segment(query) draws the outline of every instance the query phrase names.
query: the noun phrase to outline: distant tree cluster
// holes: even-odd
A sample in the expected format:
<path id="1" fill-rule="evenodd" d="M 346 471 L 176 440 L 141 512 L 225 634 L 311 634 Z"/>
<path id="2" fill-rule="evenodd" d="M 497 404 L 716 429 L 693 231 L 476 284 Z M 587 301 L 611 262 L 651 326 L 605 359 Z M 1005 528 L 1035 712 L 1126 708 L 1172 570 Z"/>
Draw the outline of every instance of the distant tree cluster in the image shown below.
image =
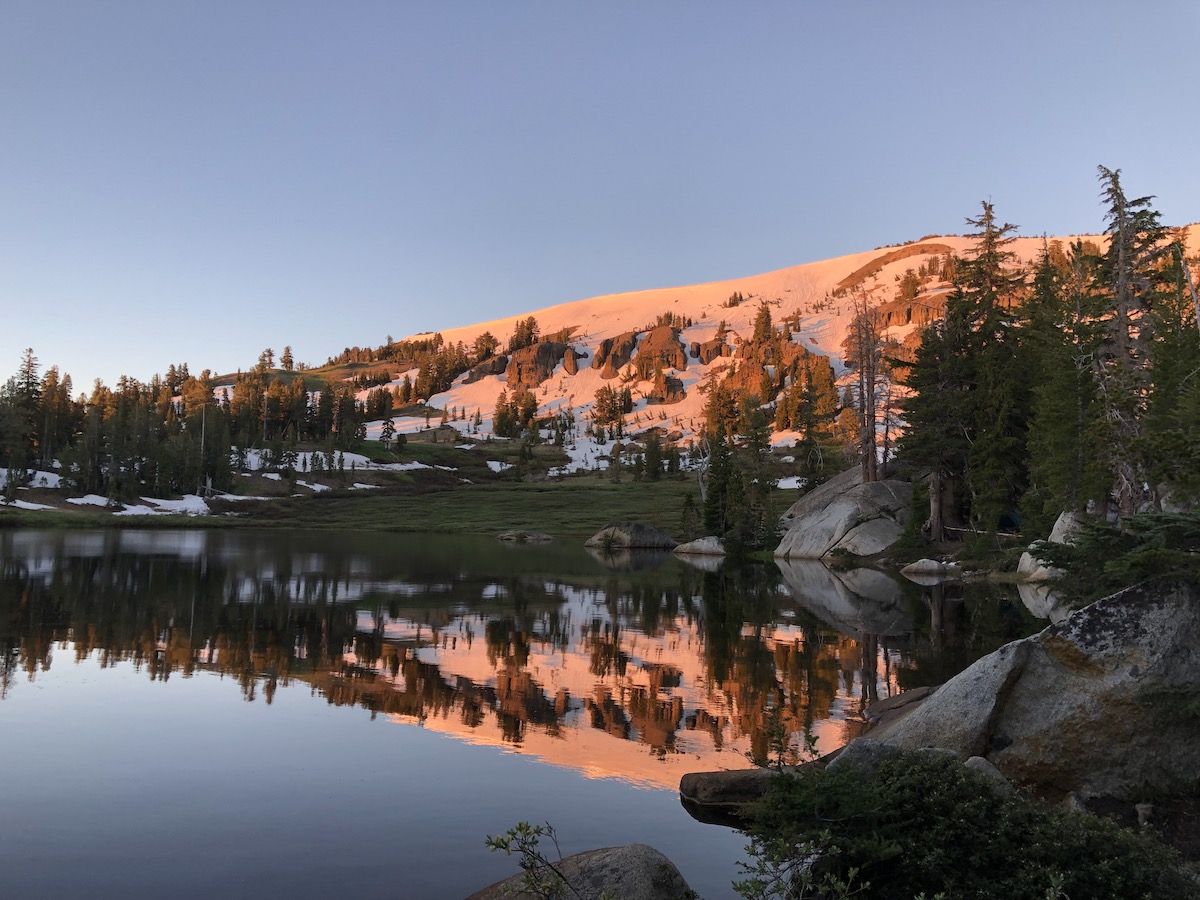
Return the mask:
<path id="1" fill-rule="evenodd" d="M 493 432 L 499 437 L 516 438 L 533 426 L 536 417 L 538 404 L 535 396 L 527 390 L 514 391 L 510 399 L 507 392 L 502 390 L 496 404 L 493 420 Z"/>

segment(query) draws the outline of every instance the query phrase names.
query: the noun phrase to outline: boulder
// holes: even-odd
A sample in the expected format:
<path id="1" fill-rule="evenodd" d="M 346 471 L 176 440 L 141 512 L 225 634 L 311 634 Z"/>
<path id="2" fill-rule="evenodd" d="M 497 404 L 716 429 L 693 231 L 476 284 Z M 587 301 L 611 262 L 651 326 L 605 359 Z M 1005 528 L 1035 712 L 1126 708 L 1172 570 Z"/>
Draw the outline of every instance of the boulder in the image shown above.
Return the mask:
<path id="1" fill-rule="evenodd" d="M 725 339 L 725 332 L 723 331 L 715 337 L 705 342 L 692 342 L 691 347 L 691 355 L 699 360 L 702 365 L 707 365 L 717 358 L 724 356 L 730 356 L 732 352 Z"/>
<path id="2" fill-rule="evenodd" d="M 706 536 L 679 545 L 674 548 L 675 554 L 688 555 L 715 556 L 724 556 L 726 552 L 719 538 L 714 536 Z"/>
<path id="3" fill-rule="evenodd" d="M 770 768 L 753 768 L 749 769 L 688 773 L 682 776 L 679 789 L 682 800 L 692 814 L 702 811 L 710 817 L 736 816 L 746 805 L 762 798 L 766 793 L 772 782 L 782 774 L 778 770 Z"/>
<path id="4" fill-rule="evenodd" d="M 893 720 L 912 711 L 936 690 L 936 686 L 921 686 L 870 703 L 863 712 L 864 717 L 873 727 Z"/>
<path id="5" fill-rule="evenodd" d="M 602 340 L 597 348 L 592 364 L 592 368 L 601 370 L 601 377 L 607 379 L 616 377 L 618 370 L 629 362 L 637 345 L 638 332 L 632 331 L 620 334 L 615 337 Z"/>
<path id="6" fill-rule="evenodd" d="M 782 518 L 788 529 L 774 554 L 779 559 L 819 559 L 837 551 L 859 556 L 870 556 L 884 551 L 898 540 L 904 531 L 911 513 L 912 485 L 895 479 L 862 484 L 861 474 L 857 468 L 838 475 L 801 497 Z"/>
<path id="7" fill-rule="evenodd" d="M 585 546 L 603 549 L 651 549 L 672 550 L 679 545 L 670 535 L 659 529 L 640 523 L 615 523 L 606 526 L 585 542 Z"/>
<path id="8" fill-rule="evenodd" d="M 511 530 L 497 534 L 497 539 L 502 542 L 521 543 L 548 543 L 554 541 L 550 535 L 540 532 L 521 530 Z"/>
<path id="9" fill-rule="evenodd" d="M 487 376 L 503 374 L 508 366 L 508 355 L 500 355 L 492 357 L 477 364 L 466 373 L 464 383 L 468 384 L 476 382 Z"/>
<path id="10" fill-rule="evenodd" d="M 570 375 L 575 375 L 578 371 L 578 361 L 581 355 L 574 347 L 568 346 L 564 354 L 563 360 L 565 372 Z"/>
<path id="11" fill-rule="evenodd" d="M 651 390 L 645 394 L 648 404 L 668 405 L 680 402 L 686 398 L 686 390 L 681 379 L 666 374 L 660 370 L 655 376 Z"/>
<path id="12" fill-rule="evenodd" d="M 555 866 L 570 885 L 570 889 L 562 895 L 585 900 L 600 900 L 603 896 L 625 900 L 679 900 L 696 897 L 675 865 L 660 852 L 645 844 L 631 844 L 624 846 L 599 849 L 571 855 L 561 860 Z M 530 900 L 547 894 L 541 892 L 529 893 L 523 889 L 525 876 L 522 872 L 471 895 L 467 900 Z M 553 873 L 546 872 L 547 877 L 554 878 Z"/>
<path id="13" fill-rule="evenodd" d="M 1200 770 L 1200 713 L 1196 701 L 1200 687 L 1200 583 L 1176 580 L 1144 583 L 1098 601 L 1029 638 L 1014 642 L 979 660 L 945 684 L 908 716 L 873 731 L 870 738 L 904 749 L 935 747 L 951 750 L 963 758 L 982 756 L 1011 781 L 1048 797 L 1111 797 L 1137 802 L 1152 793 L 1166 794 L 1194 786 L 1195 773 Z"/>
<path id="14" fill-rule="evenodd" d="M 680 340 L 678 330 L 668 325 L 659 325 L 647 332 L 636 348 L 636 353 L 632 358 L 639 380 L 649 380 L 658 369 L 684 370 L 687 366 L 687 354 L 683 344 Z"/>
<path id="15" fill-rule="evenodd" d="M 1060 570 L 1045 564 L 1031 552 L 1025 551 L 1019 560 L 1017 572 L 1027 582 L 1052 581 L 1062 574 Z M 1065 511 L 1058 516 L 1047 541 L 1051 543 L 1072 544 L 1081 527 L 1083 519 L 1074 512 Z"/>
<path id="16" fill-rule="evenodd" d="M 568 348 L 566 344 L 554 341 L 543 341 L 514 351 L 511 355 L 506 370 L 506 379 L 510 390 L 531 390 L 550 377 L 558 363 L 562 360 Z"/>
<path id="17" fill-rule="evenodd" d="M 960 567 L 955 563 L 925 558 L 909 563 L 900 570 L 902 575 L 917 575 L 928 576 L 933 575 L 942 576 L 946 575 L 955 576 L 959 575 L 961 571 Z"/>

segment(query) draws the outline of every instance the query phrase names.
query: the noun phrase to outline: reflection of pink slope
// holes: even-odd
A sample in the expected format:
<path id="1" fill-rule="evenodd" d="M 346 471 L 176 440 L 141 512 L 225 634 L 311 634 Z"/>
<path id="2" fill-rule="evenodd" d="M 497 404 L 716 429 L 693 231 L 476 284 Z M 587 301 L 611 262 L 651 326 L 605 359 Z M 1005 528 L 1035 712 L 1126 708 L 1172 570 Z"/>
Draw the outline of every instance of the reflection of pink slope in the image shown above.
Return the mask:
<path id="1" fill-rule="evenodd" d="M 649 788 L 676 790 L 680 776 L 693 771 L 748 768 L 749 737 L 738 729 L 742 713 L 732 695 L 709 682 L 704 661 L 703 638 L 698 625 L 681 617 L 667 624 L 658 635 L 648 635 L 627 627 L 620 630 L 620 650 L 630 659 L 624 675 L 609 674 L 601 679 L 591 672 L 591 655 L 575 624 L 565 653 L 533 640 L 527 663 L 520 669 L 547 698 L 570 696 L 573 709 L 560 719 L 553 735 L 545 726 L 528 723 L 519 746 L 506 739 L 497 712 L 485 707 L 482 719 L 474 728 L 464 723 L 459 709 L 423 718 L 420 726 L 472 743 L 532 755 L 549 764 L 573 769 L 590 778 L 611 777 Z M 490 661 L 482 634 L 485 622 L 472 614 L 436 633 L 405 619 L 388 619 L 382 627 L 385 640 L 417 645 L 410 651 L 423 663 L 436 665 L 443 681 L 467 680 L 477 686 L 496 686 L 511 670 L 505 659 Z M 830 717 L 813 723 L 821 754 L 837 748 L 853 736 L 847 719 L 854 715 L 863 692 L 861 672 L 856 665 L 843 667 Z M 682 720 L 675 731 L 672 751 L 661 756 L 638 736 L 632 711 L 634 696 L 645 696 L 665 705 L 675 703 Z M 579 705 L 604 696 L 611 697 L 630 721 L 632 736 L 629 740 L 592 726 L 588 712 Z M 609 619 L 603 605 L 596 605 L 591 595 L 564 586 L 565 603 L 561 618 L 577 623 Z M 774 625 L 753 633 L 769 647 L 802 644 L 808 637 L 800 626 Z M 710 732 L 686 727 L 689 717 L 721 721 L 722 748 L 718 749 Z M 654 672 L 671 671 L 673 686 L 660 688 Z M 895 685 L 880 681 L 876 687 L 882 696 L 895 690 Z M 476 637 L 468 643 L 459 626 L 468 623 Z M 417 724 L 416 717 L 391 716 L 398 723 Z M 382 681 L 392 678 L 383 663 L 376 671 Z"/>

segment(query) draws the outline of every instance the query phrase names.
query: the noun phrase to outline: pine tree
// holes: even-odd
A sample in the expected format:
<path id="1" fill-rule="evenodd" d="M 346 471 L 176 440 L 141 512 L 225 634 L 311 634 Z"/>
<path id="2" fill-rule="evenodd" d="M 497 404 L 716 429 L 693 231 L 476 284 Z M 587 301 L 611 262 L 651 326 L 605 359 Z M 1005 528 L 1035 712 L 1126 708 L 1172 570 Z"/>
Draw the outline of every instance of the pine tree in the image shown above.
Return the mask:
<path id="1" fill-rule="evenodd" d="M 1099 166 L 1102 195 L 1107 204 L 1106 220 L 1109 245 L 1101 266 L 1100 279 L 1110 299 L 1106 353 L 1096 361 L 1106 424 L 1106 440 L 1111 449 L 1112 493 L 1122 516 L 1133 514 L 1141 498 L 1148 473 L 1145 459 L 1141 455 L 1142 420 L 1151 388 L 1151 347 L 1155 338 L 1155 319 L 1149 314 L 1161 287 L 1157 264 L 1170 248 L 1158 213 L 1151 207 L 1152 196 L 1128 199 L 1120 182 L 1120 171 Z"/>
<path id="2" fill-rule="evenodd" d="M 1028 489 L 1022 501 L 1023 531 L 1031 537 L 1045 537 L 1059 512 L 1066 510 L 1082 512 L 1089 501 L 1102 499 L 1106 491 L 1105 448 L 1101 445 L 1100 412 L 1093 364 L 1099 345 L 1096 299 L 1092 286 L 1096 258 L 1078 241 L 1059 264 L 1046 247 L 1035 269 L 1032 295 L 1022 309 L 1025 321 L 1018 335 L 1021 365 L 1030 372 L 1033 384 L 1028 435 Z"/>
<path id="3" fill-rule="evenodd" d="M 774 335 L 772 319 L 768 303 L 764 300 L 760 304 L 755 318 L 753 330 L 753 340 L 756 344 L 764 345 L 771 341 Z"/>
<path id="4" fill-rule="evenodd" d="M 649 480 L 655 481 L 660 479 L 663 467 L 663 456 L 661 440 L 657 432 L 651 432 L 648 436 L 646 442 L 644 463 L 646 475 Z"/>

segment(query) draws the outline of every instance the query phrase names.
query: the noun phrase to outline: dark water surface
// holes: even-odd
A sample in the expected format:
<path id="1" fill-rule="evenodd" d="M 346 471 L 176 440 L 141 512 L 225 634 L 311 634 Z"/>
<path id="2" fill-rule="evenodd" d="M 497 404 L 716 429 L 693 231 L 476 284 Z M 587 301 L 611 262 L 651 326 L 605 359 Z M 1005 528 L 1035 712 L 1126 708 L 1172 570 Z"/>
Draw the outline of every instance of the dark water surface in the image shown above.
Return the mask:
<path id="1" fill-rule="evenodd" d="M 705 571 L 668 556 L 595 559 L 573 542 L 514 547 L 477 537 L 312 533 L 128 530 L 0 533 L 0 897 L 458 897 L 516 870 L 515 861 L 488 853 L 482 841 L 523 819 L 555 825 L 564 853 L 633 841 L 649 842 L 671 857 L 702 896 L 728 897 L 746 839 L 735 831 L 694 822 L 680 806 L 675 789 L 686 772 L 751 766 L 751 758 L 797 758 L 809 733 L 825 753 L 859 734 L 864 703 L 910 687 L 943 681 L 983 653 L 1039 627 L 1008 590 L 919 588 L 870 570 L 835 573 L 815 563 Z"/>

